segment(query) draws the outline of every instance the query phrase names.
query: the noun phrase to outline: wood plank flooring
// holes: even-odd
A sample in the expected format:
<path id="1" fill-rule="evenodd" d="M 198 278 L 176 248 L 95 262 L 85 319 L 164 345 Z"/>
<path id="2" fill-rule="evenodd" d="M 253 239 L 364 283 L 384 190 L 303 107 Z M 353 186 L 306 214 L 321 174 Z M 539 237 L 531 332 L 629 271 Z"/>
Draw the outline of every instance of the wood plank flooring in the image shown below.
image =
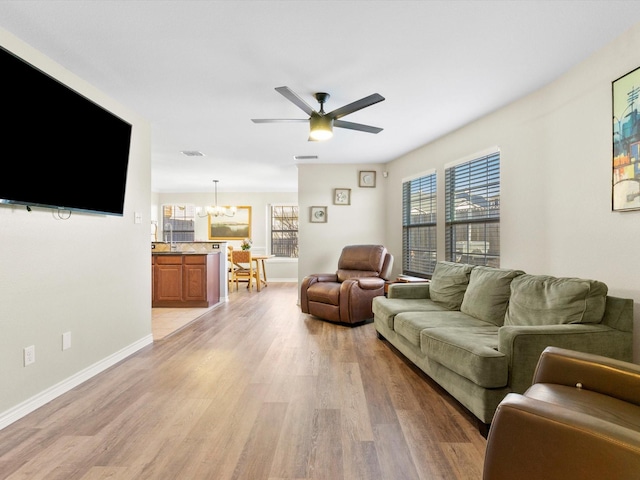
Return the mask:
<path id="1" fill-rule="evenodd" d="M 182 328 L 190 323 L 197 318 L 220 305 L 206 308 L 194 308 L 160 307 L 152 308 L 152 336 L 155 341 L 160 340 Z"/>
<path id="2" fill-rule="evenodd" d="M 302 314 L 297 304 L 297 284 L 272 283 L 260 292 L 241 290 L 230 295 L 230 301 L 214 309 L 187 326 L 148 347 L 0 431 L 0 478 L 37 480 L 156 479 L 331 480 L 480 479 L 486 442 L 472 417 L 445 392 L 409 364 L 387 343 L 377 339 L 373 324 L 352 328 L 334 325 Z"/>

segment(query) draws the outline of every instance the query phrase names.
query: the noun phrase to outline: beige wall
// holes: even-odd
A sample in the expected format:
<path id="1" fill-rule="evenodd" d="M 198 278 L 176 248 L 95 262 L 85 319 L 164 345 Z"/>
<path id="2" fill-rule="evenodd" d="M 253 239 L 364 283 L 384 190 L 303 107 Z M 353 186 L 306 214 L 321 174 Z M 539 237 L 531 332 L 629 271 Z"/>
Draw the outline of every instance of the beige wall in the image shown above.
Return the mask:
<path id="1" fill-rule="evenodd" d="M 382 173 L 386 170 L 382 165 L 366 164 L 330 165 L 304 164 L 299 166 L 298 191 L 300 211 L 300 242 L 299 283 L 304 276 L 313 273 L 330 273 L 336 271 L 338 259 L 343 247 L 350 244 L 385 244 L 387 237 L 387 212 L 385 208 L 387 192 L 387 180 Z M 351 188 L 351 205 L 333 205 L 334 188 Z M 359 173 L 362 169 L 377 171 L 375 188 L 359 187 Z M 327 206 L 327 223 L 311 223 L 309 209 L 313 206 Z"/>
<path id="2" fill-rule="evenodd" d="M 148 225 L 150 221 L 150 127 L 146 121 L 32 49 L 5 31 L 0 30 L 0 44 L 131 123 L 133 128 L 124 217 L 73 213 L 68 220 L 56 219 L 50 209 L 33 208 L 31 212 L 20 206 L 0 205 L 0 267 L 0 429 L 47 401 L 151 342 L 150 262 Z M 23 348 L 34 344 L 36 363 L 23 367 Z M 72 347 L 62 352 L 62 335 L 71 331 Z M 99 182 L 100 165 L 90 165 L 94 171 Z M 141 214 L 141 224 L 134 223 L 134 212 Z M 2 159 L 6 163 L 27 159 Z"/>
<path id="3" fill-rule="evenodd" d="M 505 267 L 522 269 L 530 273 L 595 278 L 609 285 L 610 294 L 635 299 L 635 362 L 640 361 L 640 274 L 640 258 L 634 246 L 640 235 L 640 211 L 619 213 L 611 212 L 612 130 L 611 82 L 639 66 L 640 30 L 638 26 L 548 86 L 498 111 L 388 164 L 389 176 L 386 209 L 388 224 L 387 245 L 396 254 L 401 255 L 401 179 L 429 168 L 436 168 L 439 190 L 443 189 L 444 165 L 497 145 L 501 151 L 501 264 Z M 439 229 L 439 258 L 444 258 L 444 229 Z M 439 220 L 443 220 L 444 198 L 439 198 Z"/>

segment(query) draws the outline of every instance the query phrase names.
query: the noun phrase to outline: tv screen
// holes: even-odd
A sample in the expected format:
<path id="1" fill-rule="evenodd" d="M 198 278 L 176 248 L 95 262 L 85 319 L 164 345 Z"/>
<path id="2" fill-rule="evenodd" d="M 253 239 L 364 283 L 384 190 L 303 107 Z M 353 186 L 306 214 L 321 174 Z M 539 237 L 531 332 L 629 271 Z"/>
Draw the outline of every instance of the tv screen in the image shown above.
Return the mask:
<path id="1" fill-rule="evenodd" d="M 132 126 L 130 124 L 6 50 L 0 47 L 0 89 L 2 97 L 0 112 L 1 117 L 0 140 L 0 203 L 18 204 L 113 215 L 123 215 Z"/>

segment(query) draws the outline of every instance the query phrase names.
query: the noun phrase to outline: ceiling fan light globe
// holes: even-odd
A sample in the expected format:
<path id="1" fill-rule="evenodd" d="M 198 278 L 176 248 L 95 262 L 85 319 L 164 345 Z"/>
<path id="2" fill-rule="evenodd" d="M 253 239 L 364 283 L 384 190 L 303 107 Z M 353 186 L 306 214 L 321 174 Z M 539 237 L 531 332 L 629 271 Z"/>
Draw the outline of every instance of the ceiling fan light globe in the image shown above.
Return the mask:
<path id="1" fill-rule="evenodd" d="M 310 139 L 317 141 L 321 141 L 330 139 L 333 135 L 333 119 L 329 117 L 316 115 L 312 115 L 310 119 Z"/>

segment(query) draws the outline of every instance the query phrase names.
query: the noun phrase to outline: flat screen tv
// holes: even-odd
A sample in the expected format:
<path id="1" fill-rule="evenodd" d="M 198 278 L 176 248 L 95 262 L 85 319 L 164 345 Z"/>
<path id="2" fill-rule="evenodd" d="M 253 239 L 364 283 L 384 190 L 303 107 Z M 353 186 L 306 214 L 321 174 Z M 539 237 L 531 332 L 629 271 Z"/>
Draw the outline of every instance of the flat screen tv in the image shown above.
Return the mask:
<path id="1" fill-rule="evenodd" d="M 25 205 L 120 216 L 124 214 L 124 205 L 132 126 L 127 122 L 8 51 L 0 47 L 0 89 L 2 98 L 0 104 L 0 203 Z"/>

